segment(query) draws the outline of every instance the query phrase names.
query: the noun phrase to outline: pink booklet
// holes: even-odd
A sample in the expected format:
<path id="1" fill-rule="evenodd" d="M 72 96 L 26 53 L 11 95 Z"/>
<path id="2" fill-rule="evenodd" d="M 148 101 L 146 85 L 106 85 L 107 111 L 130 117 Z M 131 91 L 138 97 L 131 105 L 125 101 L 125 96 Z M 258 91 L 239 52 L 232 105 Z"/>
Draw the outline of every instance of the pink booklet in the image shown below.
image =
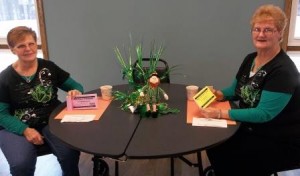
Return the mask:
<path id="1" fill-rule="evenodd" d="M 81 94 L 83 95 L 78 95 L 71 97 L 72 96 L 67 96 L 67 110 L 80 109 L 97 109 L 98 107 L 98 105 L 97 94 Z"/>

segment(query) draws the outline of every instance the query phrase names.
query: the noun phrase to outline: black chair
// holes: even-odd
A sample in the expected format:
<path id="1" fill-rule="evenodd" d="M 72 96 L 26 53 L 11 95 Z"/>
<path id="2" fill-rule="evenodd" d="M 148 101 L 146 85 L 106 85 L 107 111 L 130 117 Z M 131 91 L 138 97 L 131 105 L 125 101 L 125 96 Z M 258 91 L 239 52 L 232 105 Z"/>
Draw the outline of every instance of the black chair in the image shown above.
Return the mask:
<path id="1" fill-rule="evenodd" d="M 45 155 L 52 154 L 52 152 L 48 144 L 46 143 L 45 143 L 41 145 L 37 145 L 37 156 L 41 156 Z"/>
<path id="2" fill-rule="evenodd" d="M 275 172 L 270 175 L 271 176 L 278 176 L 278 172 L 281 172 L 293 170 L 300 169 L 300 163 L 295 163 L 294 165 L 286 166 L 284 166 L 280 168 Z M 210 166 L 208 166 L 208 167 L 204 169 L 204 176 L 215 176 L 215 174 L 213 168 Z"/>
<path id="3" fill-rule="evenodd" d="M 109 176 L 109 165 L 102 159 L 100 158 L 102 157 L 94 156 L 92 159 L 93 163 L 94 161 L 93 176 Z M 118 163 L 116 163 L 116 174 L 114 175 L 118 175 Z"/>
<path id="4" fill-rule="evenodd" d="M 300 169 L 300 161 L 299 163 L 295 163 L 288 166 L 284 166 L 280 168 L 275 172 L 271 175 L 275 176 L 278 176 L 278 172 L 288 171 L 293 170 Z"/>
<path id="5" fill-rule="evenodd" d="M 157 64 L 156 68 L 155 72 L 156 71 L 160 79 L 160 82 L 163 83 L 170 83 L 169 67 L 167 62 L 163 59 L 159 59 L 157 60 L 154 58 L 143 58 L 141 63 L 138 65 L 139 64 L 138 60 L 136 60 L 133 66 L 133 74 L 134 82 L 137 83 L 145 83 L 146 79 L 142 77 L 139 66 L 143 69 L 143 71 L 148 72 L 150 67 L 150 64 Z M 149 75 L 150 76 L 151 72 Z M 157 63 L 154 63 L 155 62 Z"/>
<path id="6" fill-rule="evenodd" d="M 215 176 L 215 173 L 212 167 L 213 166 L 208 166 L 204 169 L 203 173 L 205 173 L 202 175 L 207 176 Z"/>

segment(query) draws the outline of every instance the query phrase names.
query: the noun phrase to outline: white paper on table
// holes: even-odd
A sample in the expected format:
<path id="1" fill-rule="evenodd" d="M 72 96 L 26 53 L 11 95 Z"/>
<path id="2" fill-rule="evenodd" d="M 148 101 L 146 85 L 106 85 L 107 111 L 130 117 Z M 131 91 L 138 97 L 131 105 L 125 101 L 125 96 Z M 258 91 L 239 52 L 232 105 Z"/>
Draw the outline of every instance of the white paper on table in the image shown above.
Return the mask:
<path id="1" fill-rule="evenodd" d="M 227 128 L 227 121 L 224 119 L 219 119 L 205 118 L 193 117 L 192 124 L 192 126 L 203 126 L 214 127 Z"/>
<path id="2" fill-rule="evenodd" d="M 96 115 L 84 114 L 78 114 L 74 115 L 75 114 L 71 115 L 64 115 L 64 116 L 61 121 L 62 122 L 89 122 L 94 120 L 95 116 Z"/>

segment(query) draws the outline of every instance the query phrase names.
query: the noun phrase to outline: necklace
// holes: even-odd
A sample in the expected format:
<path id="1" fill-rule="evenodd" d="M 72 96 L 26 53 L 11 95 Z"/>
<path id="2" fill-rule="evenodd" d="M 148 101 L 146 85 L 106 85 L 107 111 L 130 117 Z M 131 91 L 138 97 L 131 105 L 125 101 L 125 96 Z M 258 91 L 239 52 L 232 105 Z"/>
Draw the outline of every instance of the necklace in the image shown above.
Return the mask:
<path id="1" fill-rule="evenodd" d="M 28 76 L 22 76 L 24 80 L 28 83 L 30 83 L 32 80 L 35 74 L 34 75 Z"/>
<path id="2" fill-rule="evenodd" d="M 255 59 L 254 59 L 251 66 L 251 70 L 249 71 L 253 72 L 256 72 L 260 70 L 263 66 L 264 65 L 259 66 L 256 70 L 257 71 L 254 71 L 255 63 Z"/>
<path id="3" fill-rule="evenodd" d="M 256 68 L 256 72 L 254 69 L 255 65 L 255 61 L 258 60 L 258 56 L 259 58 L 258 54 L 254 59 L 252 63 L 250 72 L 254 72 L 255 73 L 260 70 L 260 69 L 274 58 L 275 58 L 277 54 L 281 51 L 279 47 L 279 50 L 276 51 L 268 55 L 272 56 L 270 57 L 262 57 L 265 58 L 260 66 Z"/>
<path id="4" fill-rule="evenodd" d="M 254 69 L 255 65 L 255 61 L 256 57 L 252 62 L 252 64 L 250 70 L 249 77 L 251 77 L 255 75 L 257 71 L 258 72 L 264 65 L 262 65 L 257 68 L 256 67 L 256 72 Z"/>

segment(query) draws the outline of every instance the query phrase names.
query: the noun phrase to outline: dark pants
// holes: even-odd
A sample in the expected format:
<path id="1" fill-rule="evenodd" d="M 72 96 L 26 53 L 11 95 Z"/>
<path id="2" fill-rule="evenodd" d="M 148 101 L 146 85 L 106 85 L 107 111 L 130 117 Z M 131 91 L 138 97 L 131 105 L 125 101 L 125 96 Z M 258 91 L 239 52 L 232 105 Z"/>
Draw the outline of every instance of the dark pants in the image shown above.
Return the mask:
<path id="1" fill-rule="evenodd" d="M 269 176 L 275 171 L 283 167 L 299 161 L 299 155 L 300 151 L 299 146 L 295 146 L 295 145 L 288 142 L 281 142 L 264 137 L 259 136 L 247 131 L 240 129 L 234 136 L 225 142 L 217 146 L 207 150 L 207 154 L 213 168 L 217 176 Z"/>
<path id="2" fill-rule="evenodd" d="M 33 176 L 34 174 L 37 157 L 37 150 L 36 146 L 26 140 L 24 136 L 17 135 L 13 133 L 9 132 L 5 130 L 0 130 L 0 147 L 9 164 L 12 176 Z M 53 153 L 57 158 L 60 164 L 64 176 L 79 176 L 79 172 L 78 165 L 80 152 L 69 148 L 68 146 L 52 134 L 49 129 L 47 125 L 41 132 L 44 137 L 45 141 L 50 147 Z"/>

